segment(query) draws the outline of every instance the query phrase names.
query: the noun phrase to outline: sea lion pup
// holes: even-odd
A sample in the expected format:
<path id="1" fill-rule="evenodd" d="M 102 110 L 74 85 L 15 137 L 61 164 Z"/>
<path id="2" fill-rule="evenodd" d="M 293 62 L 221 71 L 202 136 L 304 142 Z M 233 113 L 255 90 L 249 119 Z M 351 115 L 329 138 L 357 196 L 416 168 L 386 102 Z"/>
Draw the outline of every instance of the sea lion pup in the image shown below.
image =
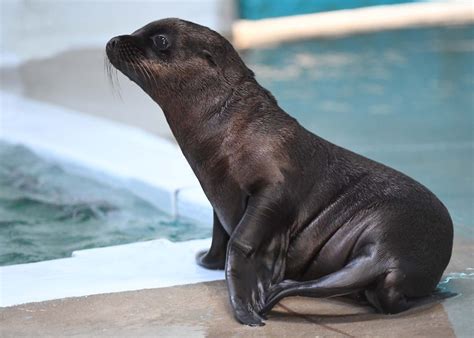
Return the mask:
<path id="1" fill-rule="evenodd" d="M 137 84 L 161 107 L 183 153 L 197 177 L 214 210 L 213 238 L 210 249 L 197 255 L 197 264 L 210 269 L 224 269 L 231 303 L 237 320 L 248 325 L 263 325 L 263 317 L 282 297 L 293 296 L 329 297 L 360 293 L 381 313 L 397 313 L 409 308 L 414 299 L 429 295 L 436 287 L 451 257 L 453 234 L 452 222 L 446 208 L 428 189 L 400 172 L 335 145 L 309 132 L 280 108 L 271 93 L 259 85 L 230 43 L 218 33 L 200 25 L 177 19 L 164 19 L 150 23 L 132 34 L 115 37 L 108 42 L 106 52 L 111 64 Z"/>

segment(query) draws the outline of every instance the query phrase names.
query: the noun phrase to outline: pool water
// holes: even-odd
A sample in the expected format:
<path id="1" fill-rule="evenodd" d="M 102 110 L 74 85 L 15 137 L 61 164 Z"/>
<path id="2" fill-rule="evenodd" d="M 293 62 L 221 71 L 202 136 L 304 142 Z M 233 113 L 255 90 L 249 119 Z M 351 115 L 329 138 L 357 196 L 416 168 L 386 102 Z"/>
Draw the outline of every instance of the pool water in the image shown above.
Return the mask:
<path id="1" fill-rule="evenodd" d="M 466 26 L 388 31 L 335 39 L 288 42 L 275 46 L 244 51 L 243 55 L 250 68 L 254 70 L 260 83 L 273 93 L 282 107 L 308 129 L 328 140 L 395 168 L 413 177 L 431 189 L 447 205 L 455 224 L 455 235 L 473 238 L 474 219 L 474 25 Z"/>
<path id="2" fill-rule="evenodd" d="M 81 176 L 70 174 L 57 165 L 39 157 L 23 146 L 13 145 L 0 141 L 0 265 L 7 265 L 39 261 L 70 256 L 73 250 L 92 248 L 160 238 L 165 238 L 175 241 L 211 237 L 211 226 L 174 218 L 161 212 L 151 205 L 125 190 L 118 189 Z"/>

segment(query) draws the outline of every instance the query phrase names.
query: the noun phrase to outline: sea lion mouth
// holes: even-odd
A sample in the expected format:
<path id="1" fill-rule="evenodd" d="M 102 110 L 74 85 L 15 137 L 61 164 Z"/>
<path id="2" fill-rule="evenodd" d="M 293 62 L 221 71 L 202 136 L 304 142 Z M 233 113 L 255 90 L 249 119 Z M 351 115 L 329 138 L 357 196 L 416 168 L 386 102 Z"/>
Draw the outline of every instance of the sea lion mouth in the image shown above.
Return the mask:
<path id="1" fill-rule="evenodd" d="M 143 88 L 149 86 L 151 82 L 156 82 L 150 67 L 149 61 L 145 54 L 133 40 L 134 36 L 124 35 L 112 38 L 106 45 L 106 54 L 108 59 L 113 66 L 115 68 L 121 72 L 131 80 Z M 110 78 L 111 69 L 107 66 L 107 70 Z"/>

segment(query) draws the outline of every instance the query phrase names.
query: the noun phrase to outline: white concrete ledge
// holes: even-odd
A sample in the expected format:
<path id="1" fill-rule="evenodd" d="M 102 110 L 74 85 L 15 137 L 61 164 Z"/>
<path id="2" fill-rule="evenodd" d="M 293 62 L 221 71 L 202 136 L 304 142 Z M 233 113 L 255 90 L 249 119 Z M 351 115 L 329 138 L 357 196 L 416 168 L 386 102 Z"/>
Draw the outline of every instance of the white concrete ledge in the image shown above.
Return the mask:
<path id="1" fill-rule="evenodd" d="M 462 24 L 474 22 L 474 5 L 472 1 L 444 1 L 442 2 L 427 2 L 381 6 L 377 6 L 346 10 L 340 10 L 321 13 L 256 20 L 244 20 L 236 21 L 233 26 L 233 44 L 238 48 L 244 49 L 278 42 L 308 38 L 337 36 L 382 30 L 421 26 L 429 26 L 449 24 Z"/>
<path id="2" fill-rule="evenodd" d="M 72 258 L 59 259 L 34 263 L 0 267 L 0 306 L 5 307 L 25 303 L 96 294 L 163 287 L 224 279 L 224 271 L 207 270 L 198 266 L 195 262 L 194 257 L 199 250 L 209 247 L 210 239 L 173 243 L 164 239 L 150 241 L 109 247 L 78 251 L 74 252 Z"/>

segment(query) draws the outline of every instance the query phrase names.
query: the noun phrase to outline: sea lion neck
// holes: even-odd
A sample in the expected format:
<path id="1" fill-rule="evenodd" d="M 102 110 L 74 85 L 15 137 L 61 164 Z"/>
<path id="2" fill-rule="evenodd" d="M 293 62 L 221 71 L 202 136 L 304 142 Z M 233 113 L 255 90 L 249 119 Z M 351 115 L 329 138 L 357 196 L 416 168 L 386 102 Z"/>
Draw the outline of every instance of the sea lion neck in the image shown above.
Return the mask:
<path id="1" fill-rule="evenodd" d="M 244 102 L 250 99 L 254 96 L 258 96 L 264 89 L 259 86 L 254 79 L 245 79 L 233 87 L 229 86 L 212 87 L 205 91 L 198 93 L 194 92 L 191 101 L 188 96 L 183 94 L 184 97 L 174 96 L 171 101 L 158 102 L 164 113 L 168 123 L 175 137 L 184 154 L 197 151 L 202 143 L 208 144 L 211 139 L 217 139 L 224 136 L 224 133 L 230 131 L 231 127 L 240 114 L 247 114 Z"/>
<path id="2" fill-rule="evenodd" d="M 225 149 L 225 144 L 238 144 L 245 134 L 248 142 L 274 144 L 278 144 L 285 133 L 281 131 L 293 129 L 297 122 L 280 108 L 272 95 L 252 78 L 244 81 L 227 93 L 211 112 L 207 112 L 198 118 L 182 119 L 169 118 L 171 128 L 183 153 L 198 177 L 202 175 L 198 168 L 208 163 L 215 162 L 217 158 L 227 161 L 232 161 L 234 154 Z M 274 129 L 261 128 L 271 121 L 274 125 Z M 189 114 L 193 117 L 197 115 Z"/>

